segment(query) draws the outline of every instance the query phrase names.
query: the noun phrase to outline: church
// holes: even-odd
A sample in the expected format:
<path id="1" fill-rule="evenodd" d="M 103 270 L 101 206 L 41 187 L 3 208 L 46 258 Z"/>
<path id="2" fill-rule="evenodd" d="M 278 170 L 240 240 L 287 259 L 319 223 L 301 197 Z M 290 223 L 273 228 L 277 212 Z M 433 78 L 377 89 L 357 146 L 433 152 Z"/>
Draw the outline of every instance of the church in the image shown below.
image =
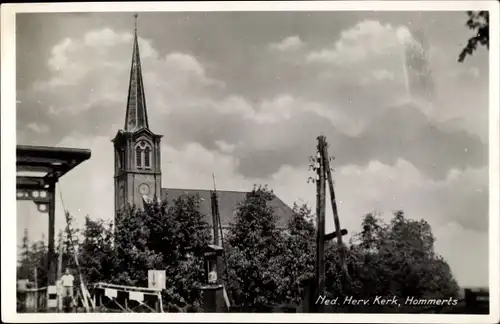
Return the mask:
<path id="1" fill-rule="evenodd" d="M 201 199 L 200 212 L 206 216 L 207 223 L 212 227 L 210 189 L 196 189 L 162 188 L 161 179 L 161 144 L 162 135 L 155 134 L 149 129 L 146 101 L 143 82 L 137 32 L 137 27 L 135 27 L 131 68 L 126 110 L 124 129 L 119 130 L 113 140 L 115 165 L 114 179 L 115 197 L 115 217 L 121 209 L 127 205 L 144 206 L 144 202 L 157 197 L 163 200 L 167 199 L 169 203 L 182 195 L 199 195 Z M 239 203 L 245 199 L 247 192 L 217 190 L 221 225 L 224 231 L 234 220 Z M 293 214 L 293 210 L 275 195 L 270 204 L 278 217 L 278 227 L 283 228 L 291 218 Z"/>

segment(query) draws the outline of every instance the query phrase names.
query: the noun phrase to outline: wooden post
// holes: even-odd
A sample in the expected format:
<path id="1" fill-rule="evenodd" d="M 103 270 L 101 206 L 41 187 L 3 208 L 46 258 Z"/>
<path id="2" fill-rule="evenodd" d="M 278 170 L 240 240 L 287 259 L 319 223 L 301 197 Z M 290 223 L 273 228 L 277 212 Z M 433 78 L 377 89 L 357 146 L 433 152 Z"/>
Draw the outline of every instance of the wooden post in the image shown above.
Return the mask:
<path id="1" fill-rule="evenodd" d="M 337 240 L 339 245 L 342 245 L 342 237 L 339 218 L 338 213 L 335 194 L 334 189 L 331 170 L 330 168 L 328 152 L 328 145 L 325 143 L 322 156 L 326 174 L 329 187 L 331 202 L 333 213 L 335 228 Z"/>
<path id="2" fill-rule="evenodd" d="M 335 193 L 333 184 L 332 173 L 330 167 L 328 151 L 328 145 L 325 140 L 323 148 L 322 157 L 326 174 L 329 186 L 330 195 L 333 214 L 334 220 L 335 229 L 337 241 L 339 247 L 340 259 L 342 271 L 342 284 L 341 289 L 344 289 L 345 279 L 349 278 L 345 263 L 345 253 L 344 246 L 342 240 L 342 232 L 339 219 Z"/>
<path id="3" fill-rule="evenodd" d="M 161 291 L 158 295 L 159 300 L 159 304 L 160 312 L 163 313 L 164 313 L 162 298 Z"/>
<path id="4" fill-rule="evenodd" d="M 38 302 L 39 298 L 38 293 L 38 280 L 37 275 L 38 265 L 35 265 L 34 270 L 34 286 L 35 290 L 34 294 L 35 298 L 35 302 L 34 309 L 36 313 L 38 309 Z"/>
<path id="5" fill-rule="evenodd" d="M 317 219 L 316 256 L 316 263 L 315 282 L 312 299 L 316 300 L 318 296 L 324 294 L 325 272 L 324 247 L 325 239 L 325 192 L 326 190 L 324 160 L 321 155 L 324 151 L 324 136 L 319 136 L 317 149 L 318 153 L 317 158 L 318 165 L 317 166 L 317 172 L 318 176 L 316 180 L 317 182 L 317 211 L 316 209 Z M 320 313 L 324 312 L 324 308 L 322 304 L 314 304 L 314 311 Z"/>
<path id="6" fill-rule="evenodd" d="M 49 220 L 48 237 L 48 263 L 47 267 L 48 273 L 48 286 L 55 284 L 55 280 L 56 272 L 54 259 L 55 253 L 54 248 L 55 234 L 54 236 L 55 226 L 55 184 L 50 184 L 48 190 L 48 194 L 50 198 L 50 202 L 48 204 L 48 216 Z"/>

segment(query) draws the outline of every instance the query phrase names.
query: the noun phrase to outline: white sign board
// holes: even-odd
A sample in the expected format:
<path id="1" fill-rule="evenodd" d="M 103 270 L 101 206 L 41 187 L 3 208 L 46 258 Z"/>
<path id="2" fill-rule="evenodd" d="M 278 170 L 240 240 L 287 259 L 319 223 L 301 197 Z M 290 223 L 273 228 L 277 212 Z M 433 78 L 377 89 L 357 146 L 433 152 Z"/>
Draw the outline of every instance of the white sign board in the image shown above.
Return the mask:
<path id="1" fill-rule="evenodd" d="M 166 274 L 165 270 L 148 270 L 148 288 L 153 289 L 161 290 L 166 289 Z"/>

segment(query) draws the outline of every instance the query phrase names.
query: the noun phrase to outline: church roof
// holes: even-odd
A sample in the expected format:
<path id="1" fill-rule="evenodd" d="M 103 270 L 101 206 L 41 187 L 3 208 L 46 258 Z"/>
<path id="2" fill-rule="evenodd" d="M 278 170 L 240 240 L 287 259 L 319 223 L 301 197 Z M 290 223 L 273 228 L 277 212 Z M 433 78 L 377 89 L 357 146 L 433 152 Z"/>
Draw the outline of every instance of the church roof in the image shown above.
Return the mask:
<path id="1" fill-rule="evenodd" d="M 143 128 L 149 128 L 148 121 L 143 81 L 137 33 L 137 26 L 134 33 L 134 38 L 132 60 L 128 93 L 126 113 L 125 131 L 130 132 L 134 132 Z"/>
<path id="2" fill-rule="evenodd" d="M 248 192 L 226 191 L 217 190 L 219 205 L 219 210 L 222 226 L 226 226 L 234 222 L 237 209 L 240 202 L 244 201 Z M 184 195 L 191 196 L 198 194 L 202 200 L 200 204 L 200 212 L 206 216 L 206 220 L 208 224 L 212 225 L 211 206 L 210 190 L 190 189 L 184 189 L 162 188 L 161 193 L 163 199 L 167 198 L 167 201 L 170 203 L 180 196 Z M 274 195 L 274 199 L 270 202 L 270 206 L 274 208 L 276 214 L 278 219 L 277 224 L 278 227 L 284 227 L 291 218 L 293 214 L 293 210 L 280 199 Z"/>

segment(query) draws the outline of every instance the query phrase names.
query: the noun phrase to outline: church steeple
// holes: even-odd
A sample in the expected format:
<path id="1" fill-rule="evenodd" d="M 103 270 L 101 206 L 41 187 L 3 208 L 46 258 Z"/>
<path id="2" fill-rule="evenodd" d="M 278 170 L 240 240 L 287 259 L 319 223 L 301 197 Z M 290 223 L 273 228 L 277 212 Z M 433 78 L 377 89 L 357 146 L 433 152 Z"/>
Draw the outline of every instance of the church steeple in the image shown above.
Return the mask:
<path id="1" fill-rule="evenodd" d="M 134 33 L 132 63 L 130 75 L 125 124 L 124 130 L 119 130 L 113 140 L 115 165 L 114 181 L 115 195 L 115 216 L 118 217 L 129 206 L 135 206 L 139 208 L 152 199 L 161 197 L 161 141 L 162 135 L 156 134 L 149 129 L 139 49 L 137 30 L 137 15 L 135 15 L 136 24 Z"/>
<path id="2" fill-rule="evenodd" d="M 135 23 L 134 38 L 132 60 L 129 85 L 127 104 L 125 127 L 125 132 L 133 132 L 144 128 L 148 129 L 149 127 L 147 113 L 146 101 L 143 82 L 138 40 L 137 31 L 137 14 L 135 14 Z"/>

